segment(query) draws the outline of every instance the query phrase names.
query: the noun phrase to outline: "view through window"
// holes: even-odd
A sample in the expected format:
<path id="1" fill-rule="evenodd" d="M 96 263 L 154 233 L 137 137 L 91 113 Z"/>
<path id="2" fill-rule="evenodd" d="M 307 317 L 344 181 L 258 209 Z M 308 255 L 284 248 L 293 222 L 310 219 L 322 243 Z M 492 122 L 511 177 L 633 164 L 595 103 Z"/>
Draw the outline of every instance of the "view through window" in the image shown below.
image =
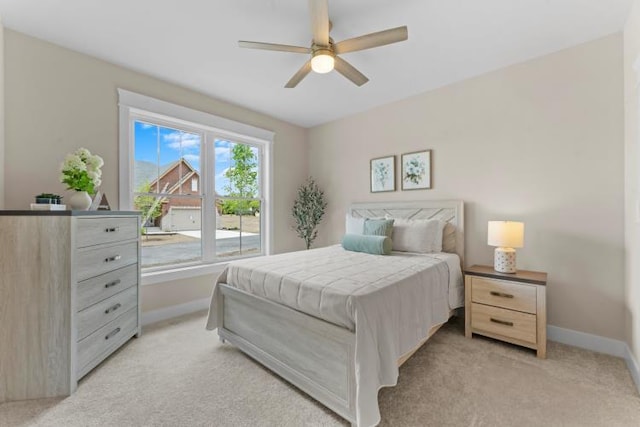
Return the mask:
<path id="1" fill-rule="evenodd" d="M 263 203 L 262 176 L 262 147 L 217 137 L 209 131 L 156 123 L 150 120 L 132 119 L 134 152 L 132 201 L 135 209 L 142 211 L 142 266 L 159 268 L 174 265 L 262 254 L 262 223 L 260 214 Z"/>

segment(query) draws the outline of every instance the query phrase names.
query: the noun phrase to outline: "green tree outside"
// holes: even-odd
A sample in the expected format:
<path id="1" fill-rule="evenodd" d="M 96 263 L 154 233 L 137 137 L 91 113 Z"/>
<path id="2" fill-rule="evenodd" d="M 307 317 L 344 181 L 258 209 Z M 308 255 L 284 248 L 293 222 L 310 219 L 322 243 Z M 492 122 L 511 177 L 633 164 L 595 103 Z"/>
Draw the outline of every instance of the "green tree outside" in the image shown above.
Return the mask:
<path id="1" fill-rule="evenodd" d="M 135 209 L 141 211 L 142 219 L 143 233 L 146 234 L 146 227 L 143 226 L 150 220 L 154 220 L 162 215 L 162 200 L 160 200 L 156 197 L 149 195 L 137 195 L 134 200 L 134 205 Z M 140 193 L 151 193 L 151 184 L 148 182 L 141 185 L 136 191 Z"/>
<path id="2" fill-rule="evenodd" d="M 258 165 L 257 158 L 251 146 L 242 144 L 234 144 L 231 153 L 234 165 L 225 172 L 225 177 L 230 181 L 224 188 L 227 196 L 231 198 L 246 199 L 255 198 L 258 193 Z M 238 200 L 224 200 L 222 203 L 221 214 L 234 215 L 253 215 L 260 210 L 260 201 Z"/>

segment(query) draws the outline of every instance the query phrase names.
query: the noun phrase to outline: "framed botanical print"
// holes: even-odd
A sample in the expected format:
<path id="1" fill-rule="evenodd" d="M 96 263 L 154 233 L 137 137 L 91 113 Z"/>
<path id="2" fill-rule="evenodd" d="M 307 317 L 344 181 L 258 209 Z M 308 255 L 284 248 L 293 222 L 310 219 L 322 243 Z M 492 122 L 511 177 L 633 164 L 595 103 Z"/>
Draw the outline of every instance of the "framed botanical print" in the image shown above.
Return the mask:
<path id="1" fill-rule="evenodd" d="M 395 183 L 395 155 L 379 158 L 371 159 L 370 164 L 370 188 L 372 193 L 377 192 L 384 192 L 395 191 L 396 188 Z"/>
<path id="2" fill-rule="evenodd" d="M 426 150 L 422 151 L 402 154 L 401 159 L 401 184 L 402 190 L 406 190 L 431 189 L 431 150 Z"/>

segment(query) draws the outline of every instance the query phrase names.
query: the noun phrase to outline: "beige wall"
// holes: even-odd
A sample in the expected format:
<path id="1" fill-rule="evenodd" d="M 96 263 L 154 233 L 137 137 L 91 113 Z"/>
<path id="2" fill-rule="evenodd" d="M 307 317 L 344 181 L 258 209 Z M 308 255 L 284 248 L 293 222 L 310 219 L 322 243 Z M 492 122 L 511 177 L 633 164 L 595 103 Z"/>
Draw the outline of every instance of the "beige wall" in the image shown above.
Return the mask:
<path id="1" fill-rule="evenodd" d="M 307 177 L 307 130 L 272 118 L 118 66 L 44 42 L 10 30 L 5 30 L 6 122 L 6 208 L 11 209 L 28 208 L 33 196 L 40 192 L 64 192 L 64 186 L 58 182 L 60 164 L 65 154 L 83 146 L 105 158 L 102 188 L 112 204 L 118 203 L 118 121 L 117 88 L 122 88 L 273 131 L 275 132 L 274 155 L 275 188 L 274 201 L 274 252 L 280 252 L 300 249 L 304 246 L 291 230 L 289 223 L 289 210 L 295 197 L 297 187 Z M 202 298 L 210 294 L 211 286 L 204 286 L 202 280 L 195 279 L 162 285 L 151 285 L 143 291 L 145 309 L 152 309 Z M 180 301 L 170 299 L 166 295 L 180 295 Z M 212 285 L 210 276 L 207 280 Z"/>
<path id="2" fill-rule="evenodd" d="M 622 36 L 618 34 L 478 77 L 311 129 L 309 139 L 310 172 L 328 195 L 328 217 L 321 232 L 321 244 L 337 243 L 344 232 L 344 213 L 350 202 L 428 199 L 463 199 L 466 204 L 466 264 L 492 264 L 493 248 L 486 246 L 487 221 L 495 219 L 521 220 L 526 223 L 525 248 L 518 250 L 518 268 L 549 272 L 548 303 L 550 324 L 617 339 L 624 339 L 623 232 L 623 129 Z M 369 159 L 380 156 L 420 150 L 433 149 L 433 190 L 370 194 L 369 189 Z"/>
<path id="3" fill-rule="evenodd" d="M 625 211 L 626 263 L 626 285 L 625 289 L 626 303 L 626 319 L 627 341 L 636 359 L 640 361 L 640 219 L 635 209 L 640 209 L 640 192 L 638 163 L 640 154 L 640 144 L 638 130 L 640 126 L 640 112 L 638 107 L 640 98 L 637 85 L 640 80 L 640 75 L 634 71 L 633 65 L 636 61 L 640 61 L 640 0 L 635 0 L 624 32 L 624 97 L 625 119 L 625 193 L 626 207 Z"/>
<path id="4" fill-rule="evenodd" d="M 179 280 L 145 286 L 141 287 L 141 295 L 142 311 L 147 312 L 177 305 L 188 303 L 198 299 L 206 298 L 210 297 L 213 283 L 211 276 L 202 276 L 184 280 Z"/>

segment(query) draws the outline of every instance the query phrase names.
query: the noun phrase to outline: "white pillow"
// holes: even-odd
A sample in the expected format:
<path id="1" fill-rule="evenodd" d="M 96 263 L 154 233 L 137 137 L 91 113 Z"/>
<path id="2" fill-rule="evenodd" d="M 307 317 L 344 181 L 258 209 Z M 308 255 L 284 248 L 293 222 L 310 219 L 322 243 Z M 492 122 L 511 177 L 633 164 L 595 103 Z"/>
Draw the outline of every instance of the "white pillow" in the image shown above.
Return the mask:
<path id="1" fill-rule="evenodd" d="M 395 219 L 392 237 L 393 250 L 400 251 L 423 253 L 442 252 L 442 247 L 443 233 L 445 222 L 435 219 L 429 220 Z"/>
<path id="2" fill-rule="evenodd" d="M 345 228 L 345 234 L 355 234 L 362 235 L 364 232 L 364 228 L 365 218 L 359 218 L 353 217 L 347 213 L 346 217 Z"/>

